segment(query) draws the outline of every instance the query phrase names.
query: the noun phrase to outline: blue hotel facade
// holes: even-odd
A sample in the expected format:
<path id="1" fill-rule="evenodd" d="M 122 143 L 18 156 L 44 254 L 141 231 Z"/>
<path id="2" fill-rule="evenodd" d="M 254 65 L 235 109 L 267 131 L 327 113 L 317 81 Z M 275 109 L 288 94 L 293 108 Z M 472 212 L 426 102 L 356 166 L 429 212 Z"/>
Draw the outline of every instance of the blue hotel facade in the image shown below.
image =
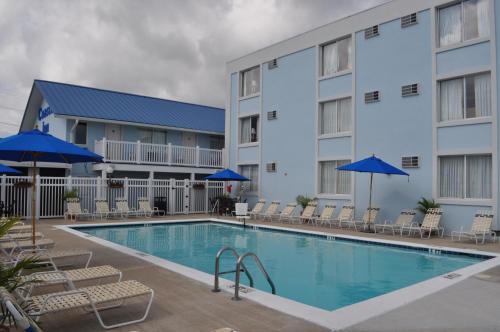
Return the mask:
<path id="1" fill-rule="evenodd" d="M 153 178 L 160 179 L 200 179 L 215 172 L 224 166 L 224 110 L 219 108 L 87 87 L 35 79 L 27 104 L 20 130 L 31 130 L 35 127 L 59 138 L 96 152 L 104 157 L 104 163 L 70 164 L 41 164 L 41 176 L 107 177 Z M 13 163 L 4 163 L 27 169 L 31 164 Z"/>
<path id="2" fill-rule="evenodd" d="M 374 204 L 382 208 L 377 221 L 394 220 L 402 209 L 415 207 L 419 197 L 436 198 L 444 210 L 443 222 L 447 232 L 462 227 L 469 228 L 476 210 L 498 210 L 498 75 L 497 34 L 500 28 L 500 0 L 471 0 L 465 1 L 429 0 L 416 1 L 396 0 L 342 19 L 228 62 L 226 68 L 226 143 L 229 165 L 252 178 L 252 183 L 241 188 L 241 194 L 252 203 L 259 198 L 292 203 L 299 194 L 318 198 L 321 204 L 334 203 L 338 210 L 346 201 L 356 205 L 356 215 L 359 219 L 368 204 L 368 174 L 348 174 L 334 170 L 337 166 L 367 157 L 374 154 L 406 171 L 411 177 L 379 175 L 374 176 Z M 494 228 L 498 230 L 500 226 L 495 220 Z"/>

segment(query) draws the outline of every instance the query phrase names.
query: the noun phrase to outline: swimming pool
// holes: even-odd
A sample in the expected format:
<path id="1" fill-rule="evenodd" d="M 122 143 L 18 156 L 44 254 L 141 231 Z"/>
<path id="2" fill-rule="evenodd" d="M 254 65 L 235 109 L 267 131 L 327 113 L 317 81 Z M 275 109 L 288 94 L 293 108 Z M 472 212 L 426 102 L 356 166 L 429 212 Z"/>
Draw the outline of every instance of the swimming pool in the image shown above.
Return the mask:
<path id="1" fill-rule="evenodd" d="M 199 222 L 132 224 L 115 226 L 79 227 L 79 231 L 117 244 L 211 274 L 214 272 L 214 261 L 217 251 L 224 246 L 234 247 L 239 253 L 252 252 L 257 254 L 276 285 L 277 295 L 308 305 L 330 311 L 385 294 L 483 261 L 489 257 L 485 255 L 469 255 L 419 248 L 414 248 L 361 241 L 339 237 L 323 236 L 258 228 L 243 228 L 237 225 L 212 221 Z M 246 264 L 255 280 L 255 288 L 270 293 L 270 287 L 252 262 L 248 260 Z M 235 260 L 228 252 L 221 260 L 221 270 L 234 270 Z M 242 273 L 242 284 L 248 284 L 246 277 Z M 230 280 L 234 275 L 223 275 Z"/>

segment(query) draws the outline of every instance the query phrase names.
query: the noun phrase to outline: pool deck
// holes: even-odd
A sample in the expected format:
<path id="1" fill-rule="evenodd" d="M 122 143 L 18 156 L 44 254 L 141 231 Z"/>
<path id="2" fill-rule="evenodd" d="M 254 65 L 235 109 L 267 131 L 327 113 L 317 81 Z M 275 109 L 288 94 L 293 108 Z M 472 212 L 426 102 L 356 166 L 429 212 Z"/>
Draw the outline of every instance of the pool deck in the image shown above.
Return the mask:
<path id="1" fill-rule="evenodd" d="M 292 316 L 287 315 L 260 305 L 249 300 L 235 302 L 230 299 L 231 295 L 227 293 L 212 293 L 208 286 L 173 272 L 52 227 L 57 225 L 70 224 L 61 219 L 53 219 L 40 221 L 39 230 L 55 240 L 58 248 L 87 248 L 95 253 L 91 265 L 111 264 L 124 272 L 124 280 L 133 279 L 140 281 L 154 289 L 156 293 L 150 314 L 145 322 L 113 330 L 119 331 L 210 331 L 224 327 L 230 327 L 242 332 L 249 331 L 328 331 L 326 329 Z M 347 331 L 500 331 L 500 266 L 460 282 L 452 286 L 379 316 L 350 327 Z M 103 330 L 92 315 L 79 312 L 50 315 L 42 319 L 44 331 L 94 331 Z M 404 241 L 442 246 L 500 252 L 500 245 L 496 243 L 477 246 L 469 243 L 456 243 L 447 238 L 425 240 L 404 237 Z M 399 236 L 360 233 L 346 230 L 319 228 L 319 230 L 334 233 L 394 240 L 402 240 Z M 106 311 L 103 316 L 111 321 L 129 311 L 120 309 Z M 162 217 L 161 219 L 203 218 L 208 216 L 200 215 Z M 318 228 L 306 225 L 290 225 L 286 227 L 314 230 Z M 137 313 L 137 303 L 130 307 L 131 313 Z M 129 221 L 141 221 L 137 217 Z M 123 221 L 117 220 L 110 223 Z"/>

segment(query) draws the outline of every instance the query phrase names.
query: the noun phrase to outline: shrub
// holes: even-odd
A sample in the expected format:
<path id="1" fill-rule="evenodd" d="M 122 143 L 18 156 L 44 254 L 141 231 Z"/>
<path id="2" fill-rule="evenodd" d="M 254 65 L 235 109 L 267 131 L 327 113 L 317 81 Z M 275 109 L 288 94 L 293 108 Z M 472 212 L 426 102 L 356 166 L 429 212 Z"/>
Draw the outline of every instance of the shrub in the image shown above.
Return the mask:
<path id="1" fill-rule="evenodd" d="M 427 210 L 433 208 L 439 208 L 440 206 L 440 204 L 434 201 L 436 200 L 432 199 L 427 199 L 423 197 L 417 202 L 417 207 L 416 209 L 424 214 L 427 213 Z"/>

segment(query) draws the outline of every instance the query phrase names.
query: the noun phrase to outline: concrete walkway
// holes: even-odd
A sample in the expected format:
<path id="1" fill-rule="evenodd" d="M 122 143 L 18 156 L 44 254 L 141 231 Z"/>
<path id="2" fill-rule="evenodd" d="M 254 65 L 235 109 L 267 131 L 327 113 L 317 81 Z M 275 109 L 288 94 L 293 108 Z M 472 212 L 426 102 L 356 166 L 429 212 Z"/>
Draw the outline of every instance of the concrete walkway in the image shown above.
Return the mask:
<path id="1" fill-rule="evenodd" d="M 236 302 L 230 300 L 230 295 L 222 293 L 217 294 L 211 293 L 209 287 L 173 272 L 152 265 L 146 262 L 56 229 L 51 226 L 66 223 L 62 220 L 41 220 L 40 230 L 57 242 L 57 246 L 62 248 L 77 247 L 88 248 L 96 253 L 92 265 L 110 264 L 124 271 L 124 279 L 136 279 L 155 289 L 156 295 L 149 318 L 143 323 L 115 330 L 120 331 L 210 331 L 223 327 L 230 327 L 242 332 L 247 331 L 328 331 L 323 328 L 302 320 L 267 308 L 247 300 Z M 500 267 L 481 274 L 380 316 L 353 326 L 345 331 L 410 331 L 500 331 Z M 94 317 L 89 314 L 67 313 L 48 317 L 42 320 L 44 329 L 48 331 L 95 331 L 102 330 Z M 453 243 L 449 238 L 425 240 L 403 237 L 404 241 L 462 248 L 482 249 L 488 251 L 500 252 L 499 243 L 480 246 L 467 243 Z M 391 235 L 367 234 L 343 230 L 319 228 L 323 231 L 361 236 L 393 239 L 400 240 Z M 113 321 L 123 315 L 123 311 L 117 310 L 106 311 L 104 318 Z M 318 230 L 317 226 L 288 225 L 285 226 Z M 125 311 L 127 316 L 137 312 L 139 305 L 133 305 L 130 310 Z M 204 218 L 197 214 L 195 218 Z M 184 217 L 174 216 L 179 219 Z"/>

